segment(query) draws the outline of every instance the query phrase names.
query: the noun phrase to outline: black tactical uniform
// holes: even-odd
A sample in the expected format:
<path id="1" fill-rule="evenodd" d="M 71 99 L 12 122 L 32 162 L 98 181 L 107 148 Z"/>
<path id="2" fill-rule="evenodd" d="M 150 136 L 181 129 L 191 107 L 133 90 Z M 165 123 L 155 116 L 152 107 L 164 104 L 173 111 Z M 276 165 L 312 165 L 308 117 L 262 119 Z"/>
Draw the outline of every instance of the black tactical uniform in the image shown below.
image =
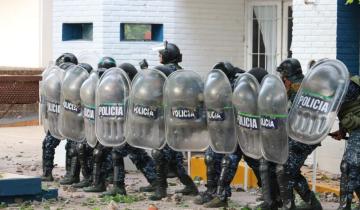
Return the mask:
<path id="1" fill-rule="evenodd" d="M 195 198 L 194 203 L 197 204 L 205 204 L 204 207 L 211 208 L 226 207 L 228 198 L 231 196 L 231 189 L 230 184 L 234 177 L 235 176 L 239 161 L 240 161 L 243 156 L 248 163 L 253 169 L 258 176 L 259 163 L 258 161 L 248 157 L 245 157 L 240 148 L 238 146 L 234 153 L 228 155 L 216 153 L 209 147 L 205 153 L 205 163 L 207 167 L 207 185 L 206 183 L 207 190 Z M 228 78 L 233 89 L 235 88 L 236 74 L 244 73 L 244 71 L 238 68 L 234 67 L 231 63 L 227 62 L 220 62 L 214 66 L 213 69 L 219 69 L 223 71 Z M 260 180 L 259 176 L 257 180 Z"/>
<path id="2" fill-rule="evenodd" d="M 300 196 L 306 204 L 306 208 L 316 210 L 322 209 L 320 202 L 317 199 L 314 193 L 310 189 L 307 182 L 305 177 L 301 173 L 301 168 L 307 158 L 320 144 L 310 145 L 305 144 L 301 143 L 289 138 L 289 156 L 287 161 L 284 165 L 285 174 L 288 178 L 288 183 L 286 188 L 288 196 L 289 202 L 293 204 L 291 208 L 295 208 L 294 205 L 294 199 L 293 191 L 295 190 Z M 277 70 L 280 73 L 285 85 L 287 88 L 288 99 L 290 103 L 293 103 L 297 92 L 299 89 L 304 76 L 302 72 L 301 65 L 297 59 L 285 59 L 279 66 Z"/>
<path id="3" fill-rule="evenodd" d="M 150 184 L 150 186 L 143 188 L 149 191 L 153 191 L 155 187 L 156 174 L 155 171 L 155 163 L 151 157 L 147 153 L 144 149 L 135 148 L 126 143 L 119 147 L 114 147 L 112 150 L 112 154 L 114 173 L 113 188 L 102 194 L 105 195 L 112 195 L 119 194 L 126 195 L 125 184 L 125 177 L 124 158 L 129 155 L 130 160 L 133 162 L 137 169 L 141 171 L 144 175 L 147 180 Z M 129 77 L 131 82 L 137 73 L 136 68 L 132 65 L 128 63 L 122 63 L 119 67 L 125 71 Z"/>
<path id="4" fill-rule="evenodd" d="M 112 148 L 103 146 L 98 142 L 93 151 L 93 161 L 92 178 L 92 182 L 91 186 L 82 189 L 86 192 L 102 192 L 106 191 L 106 180 L 108 176 L 110 181 L 114 180 L 113 179 L 113 162 L 111 152 Z M 111 67 L 116 67 L 116 63 L 114 59 L 110 57 L 104 57 L 99 61 L 98 67 L 99 77 L 108 69 L 113 68 Z"/>
<path id="5" fill-rule="evenodd" d="M 183 165 L 183 156 L 181 152 L 177 152 L 173 150 L 167 145 L 163 149 L 159 150 L 153 150 L 152 155 L 155 161 L 156 169 L 156 186 L 155 193 L 148 198 L 151 200 L 159 200 L 166 197 L 167 183 L 167 176 L 168 170 L 173 171 L 180 180 L 186 187 L 182 190 L 177 191 L 177 193 L 181 193 L 185 195 L 197 195 L 198 191 L 193 181 L 186 171 Z M 167 76 L 178 69 L 182 68 L 177 64 L 182 61 L 182 56 L 178 47 L 174 44 L 165 42 L 165 49 L 160 51 L 160 61 L 163 65 L 155 67 L 157 69 L 163 72 Z"/>
<path id="6" fill-rule="evenodd" d="M 42 153 L 43 171 L 42 180 L 45 181 L 51 181 L 55 180 L 53 178 L 52 171 L 54 167 L 54 162 L 55 148 L 60 144 L 60 140 L 52 136 L 50 132 L 48 131 L 46 135 L 44 141 L 43 139 L 42 149 L 43 155 Z M 56 65 L 65 70 L 69 68 L 73 64 L 77 65 L 78 63 L 76 56 L 70 53 L 63 53 L 56 61 Z M 70 174 L 71 159 L 70 154 L 71 156 L 71 151 L 69 151 L 71 147 L 71 143 L 72 142 L 68 141 L 65 148 L 66 150 L 66 173 L 64 177 L 68 177 Z"/>

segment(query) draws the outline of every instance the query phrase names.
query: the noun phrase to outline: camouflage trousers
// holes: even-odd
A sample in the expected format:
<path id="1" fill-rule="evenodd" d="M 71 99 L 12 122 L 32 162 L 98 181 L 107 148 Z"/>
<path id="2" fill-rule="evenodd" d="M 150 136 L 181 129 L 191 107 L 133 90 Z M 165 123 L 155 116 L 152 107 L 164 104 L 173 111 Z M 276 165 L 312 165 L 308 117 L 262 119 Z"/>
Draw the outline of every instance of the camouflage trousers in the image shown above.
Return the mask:
<path id="1" fill-rule="evenodd" d="M 353 193 L 356 192 L 358 193 L 360 190 L 360 129 L 353 131 L 350 134 L 348 141 L 343 157 L 340 168 L 341 170 L 340 191 L 340 195 L 343 199 L 347 201 L 351 201 L 353 197 Z"/>
<path id="2" fill-rule="evenodd" d="M 209 162 L 207 160 L 207 164 L 212 164 L 211 168 L 213 168 L 214 172 L 209 172 L 214 174 L 214 180 L 218 186 L 217 195 L 221 200 L 225 200 L 229 197 L 231 197 L 231 189 L 230 185 L 235 175 L 240 161 L 243 156 L 247 163 L 253 170 L 258 179 L 259 187 L 261 184 L 259 173 L 259 161 L 245 156 L 239 147 L 237 147 L 236 152 L 229 154 L 222 154 L 216 153 L 210 148 L 207 149 L 205 153 L 205 159 L 210 159 L 213 161 Z"/>
<path id="3" fill-rule="evenodd" d="M 301 173 L 301 168 L 304 164 L 304 163 L 307 158 L 320 144 L 312 145 L 308 145 L 289 139 L 289 156 L 287 161 L 284 165 L 285 174 L 288 178 L 288 184 L 286 188 L 291 194 L 291 198 L 294 199 L 293 191 L 295 190 L 300 196 L 304 201 L 308 201 L 310 199 L 310 195 L 311 191 L 309 187 L 308 183 L 305 177 Z"/>
<path id="4" fill-rule="evenodd" d="M 143 149 L 133 147 L 126 143 L 125 145 L 118 147 L 114 147 L 112 150 L 112 155 L 114 160 L 121 158 L 123 159 L 125 157 L 129 155 L 130 160 L 133 162 L 137 169 L 141 171 L 142 172 L 149 183 L 153 183 L 156 179 L 155 164 L 154 160 L 149 156 L 147 152 Z M 124 183 L 125 181 L 125 170 L 120 170 L 117 178 L 119 182 Z"/>

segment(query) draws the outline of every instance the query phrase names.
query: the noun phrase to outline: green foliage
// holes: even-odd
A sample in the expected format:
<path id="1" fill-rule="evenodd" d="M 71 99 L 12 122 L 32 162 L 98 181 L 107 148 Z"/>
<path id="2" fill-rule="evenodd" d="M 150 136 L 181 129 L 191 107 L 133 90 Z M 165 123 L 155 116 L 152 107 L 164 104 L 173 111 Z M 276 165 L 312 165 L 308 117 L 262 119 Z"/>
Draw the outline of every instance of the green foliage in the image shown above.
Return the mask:
<path id="1" fill-rule="evenodd" d="M 102 198 L 101 197 L 101 202 L 104 203 L 111 203 L 109 202 L 113 201 L 117 203 L 124 203 L 129 204 L 143 200 L 144 198 L 138 196 L 128 195 L 122 195 L 118 194 L 114 196 L 106 196 Z"/>
<path id="2" fill-rule="evenodd" d="M 151 25 L 149 24 L 125 24 L 124 29 L 125 39 L 128 40 L 145 40 L 145 34 L 150 32 L 151 34 Z"/>
<path id="3" fill-rule="evenodd" d="M 86 201 L 85 200 L 82 204 L 82 206 L 92 206 L 96 205 L 98 201 L 96 197 L 89 197 L 91 198 L 87 198 Z"/>
<path id="4" fill-rule="evenodd" d="M 360 0 L 346 0 L 346 4 L 345 2 L 346 5 L 351 4 L 352 4 L 357 1 L 358 3 L 359 4 L 360 4 Z"/>
<path id="5" fill-rule="evenodd" d="M 7 208 L 8 206 L 6 203 L 2 202 L 0 204 L 0 209 Z"/>

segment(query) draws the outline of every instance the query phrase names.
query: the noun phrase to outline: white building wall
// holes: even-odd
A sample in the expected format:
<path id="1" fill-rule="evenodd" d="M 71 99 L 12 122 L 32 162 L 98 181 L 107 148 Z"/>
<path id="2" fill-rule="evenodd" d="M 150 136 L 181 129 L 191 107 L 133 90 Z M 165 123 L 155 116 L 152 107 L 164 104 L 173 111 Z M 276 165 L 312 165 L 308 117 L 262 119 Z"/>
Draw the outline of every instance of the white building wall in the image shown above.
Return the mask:
<path id="1" fill-rule="evenodd" d="M 77 57 L 80 53 L 86 52 L 90 53 L 95 52 L 101 56 L 103 49 L 103 19 L 102 0 L 53 0 L 53 54 L 52 59 L 55 59 L 63 53 L 68 52 L 74 53 Z M 89 23 L 91 22 L 93 23 L 93 41 L 62 41 L 62 23 Z"/>
<path id="2" fill-rule="evenodd" d="M 104 39 L 104 52 L 115 57 L 119 63 L 124 62 L 129 62 L 137 65 L 141 59 L 146 58 L 151 66 L 158 65 L 158 53 L 151 50 L 153 46 L 162 43 L 156 42 L 134 42 L 120 41 L 119 29 L 121 22 L 150 23 L 162 23 L 164 26 L 164 39 L 177 44 L 180 48 L 183 55 L 183 62 L 180 64 L 186 69 L 192 69 L 204 74 L 217 62 L 223 60 L 228 60 L 239 66 L 243 66 L 244 30 L 244 17 L 243 13 L 244 1 L 232 0 L 221 1 L 211 0 L 205 2 L 198 0 L 176 0 L 172 1 L 160 0 L 155 1 L 133 0 L 128 0 L 116 1 L 104 0 L 104 9 L 110 13 L 104 13 L 105 28 L 107 28 Z"/>
<path id="3" fill-rule="evenodd" d="M 303 0 L 293 0 L 293 36 L 291 48 L 293 52 L 293 58 L 299 59 L 303 68 L 306 69 L 308 63 L 311 59 L 332 58 L 336 59 L 336 39 L 337 17 L 337 0 L 317 0 L 315 4 L 305 4 Z"/>

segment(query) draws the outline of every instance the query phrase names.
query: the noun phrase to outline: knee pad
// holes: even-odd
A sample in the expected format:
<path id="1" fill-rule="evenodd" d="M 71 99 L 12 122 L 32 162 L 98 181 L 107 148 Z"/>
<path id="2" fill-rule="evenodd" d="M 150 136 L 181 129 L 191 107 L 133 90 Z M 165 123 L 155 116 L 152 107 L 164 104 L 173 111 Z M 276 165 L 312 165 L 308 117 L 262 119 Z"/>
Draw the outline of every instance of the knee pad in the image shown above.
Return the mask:
<path id="1" fill-rule="evenodd" d="M 162 152 L 159 150 L 154 150 L 156 149 L 152 150 L 152 156 L 156 162 L 157 161 L 162 160 L 164 156 Z"/>
<path id="2" fill-rule="evenodd" d="M 347 162 L 343 160 L 344 161 L 341 161 L 340 167 L 341 173 L 347 173 L 348 171 L 348 166 Z"/>
<path id="3" fill-rule="evenodd" d="M 119 153 L 115 152 L 112 152 L 111 154 L 113 162 L 118 162 L 122 157 Z"/>
<path id="4" fill-rule="evenodd" d="M 85 153 L 86 148 L 86 144 L 82 143 L 79 143 L 77 146 L 77 150 L 79 154 L 80 155 L 84 155 Z"/>
<path id="5" fill-rule="evenodd" d="M 102 158 L 103 153 L 101 149 L 97 148 L 95 148 L 93 154 L 95 163 L 96 162 L 100 162 Z"/>
<path id="6" fill-rule="evenodd" d="M 227 155 L 225 155 L 222 160 L 221 164 L 222 168 L 229 167 L 231 161 L 229 156 Z"/>
<path id="7" fill-rule="evenodd" d="M 259 170 L 262 172 L 267 171 L 269 169 L 268 162 L 264 160 L 260 160 L 260 165 Z"/>
<path id="8" fill-rule="evenodd" d="M 284 168 L 282 164 L 278 164 L 277 166 L 276 164 L 276 174 L 284 173 Z"/>
<path id="9" fill-rule="evenodd" d="M 214 157 L 212 155 L 208 154 L 206 154 L 205 157 L 205 164 L 208 166 L 210 166 L 214 164 Z"/>

